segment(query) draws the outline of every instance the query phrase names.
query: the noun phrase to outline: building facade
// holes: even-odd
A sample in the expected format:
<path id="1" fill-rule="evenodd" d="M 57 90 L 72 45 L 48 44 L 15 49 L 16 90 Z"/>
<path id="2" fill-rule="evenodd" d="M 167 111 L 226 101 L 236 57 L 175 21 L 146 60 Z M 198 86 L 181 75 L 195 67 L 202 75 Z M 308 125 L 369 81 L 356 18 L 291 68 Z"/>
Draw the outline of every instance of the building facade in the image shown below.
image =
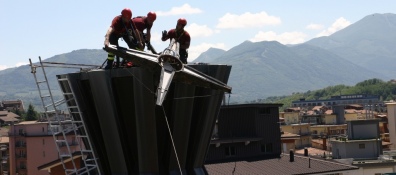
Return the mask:
<path id="1" fill-rule="evenodd" d="M 245 104 L 241 105 L 230 105 L 221 107 L 217 122 L 210 145 L 206 160 L 207 162 L 254 157 L 278 157 L 281 153 L 281 137 L 279 121 L 279 108 L 282 104 Z"/>
<path id="2" fill-rule="evenodd" d="M 342 105 L 353 104 L 374 105 L 382 105 L 383 103 L 384 102 L 380 101 L 380 97 L 376 95 L 358 94 L 354 94 L 356 95 L 347 95 L 333 96 L 329 99 L 317 100 L 309 100 L 301 99 L 297 101 L 292 101 L 292 107 L 309 107 L 327 105 L 327 106 Z"/>
<path id="3" fill-rule="evenodd" d="M 311 128 L 310 130 L 311 125 L 308 123 L 302 123 L 300 124 L 282 125 L 281 128 L 283 132 L 286 132 L 298 135 L 299 138 L 295 140 L 295 149 L 300 149 L 306 147 L 310 147 L 311 145 Z"/>
<path id="4" fill-rule="evenodd" d="M 50 174 L 46 171 L 42 171 L 38 170 L 38 167 L 49 162 L 59 159 L 58 152 L 51 130 L 49 127 L 48 122 L 27 121 L 16 124 L 10 126 L 9 135 L 9 145 L 10 163 L 10 175 L 46 175 Z M 80 148 L 77 141 L 75 137 L 71 136 L 67 136 L 68 145 L 59 143 L 60 153 L 67 153 L 67 146 L 73 152 L 79 151 Z M 56 137 L 62 137 L 61 135 Z"/>
<path id="5" fill-rule="evenodd" d="M 332 148 L 332 152 L 333 158 L 339 159 L 342 158 L 365 158 L 363 159 L 371 158 L 375 158 L 379 157 L 382 153 L 382 140 L 380 139 L 379 128 L 379 120 L 374 119 L 372 120 L 361 120 L 349 121 L 347 122 L 348 128 L 347 133 L 347 137 L 339 137 L 336 139 L 331 140 Z"/>

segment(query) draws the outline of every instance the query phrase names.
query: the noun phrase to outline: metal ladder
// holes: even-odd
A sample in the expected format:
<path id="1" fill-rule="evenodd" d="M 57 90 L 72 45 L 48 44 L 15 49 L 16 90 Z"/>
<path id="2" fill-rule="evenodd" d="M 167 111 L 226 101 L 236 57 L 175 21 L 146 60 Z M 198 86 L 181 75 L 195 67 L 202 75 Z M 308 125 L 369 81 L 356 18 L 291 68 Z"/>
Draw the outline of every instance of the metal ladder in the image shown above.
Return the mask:
<path id="1" fill-rule="evenodd" d="M 30 59 L 31 72 L 34 76 L 45 114 L 51 132 L 62 164 L 65 171 L 66 175 L 78 175 L 82 174 L 93 175 L 100 175 L 101 173 L 99 168 L 97 159 L 93 150 L 92 149 L 92 145 L 82 117 L 76 98 L 74 98 L 74 93 L 70 85 L 69 79 L 67 77 L 58 79 L 58 83 L 65 85 L 66 88 L 62 88 L 62 94 L 64 98 L 55 102 L 51 90 L 44 67 L 52 67 L 44 64 L 50 64 L 57 65 L 53 67 L 74 68 L 79 68 L 75 66 L 96 66 L 94 65 L 90 65 L 68 64 L 47 62 L 43 62 L 39 56 L 39 61 L 40 65 L 34 65 Z M 72 152 L 70 146 L 67 136 L 71 136 L 75 138 L 80 149 L 80 154 L 85 166 L 78 168 Z M 59 117 L 57 107 L 66 103 L 69 113 L 72 117 L 68 121 L 66 118 L 62 119 Z M 44 80 L 38 81 L 35 69 L 41 66 Z M 72 168 L 66 166 L 67 160 L 70 159 Z M 51 120 L 50 114 L 55 113 L 55 120 Z M 66 146 L 66 151 L 60 147 Z"/>

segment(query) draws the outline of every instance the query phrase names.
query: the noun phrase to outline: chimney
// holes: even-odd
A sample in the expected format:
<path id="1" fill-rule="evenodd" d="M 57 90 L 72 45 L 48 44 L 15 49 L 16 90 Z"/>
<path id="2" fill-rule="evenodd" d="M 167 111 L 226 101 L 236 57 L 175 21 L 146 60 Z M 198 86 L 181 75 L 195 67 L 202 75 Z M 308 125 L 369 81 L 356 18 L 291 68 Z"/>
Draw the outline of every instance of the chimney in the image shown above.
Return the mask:
<path id="1" fill-rule="evenodd" d="M 294 152 L 291 148 L 290 151 L 290 162 L 294 162 Z"/>
<path id="2" fill-rule="evenodd" d="M 306 156 L 307 158 L 308 154 L 308 149 L 306 148 L 304 148 L 304 156 Z"/>
<path id="3" fill-rule="evenodd" d="M 324 137 L 322 139 L 323 143 L 322 143 L 323 145 L 323 149 L 326 150 L 327 150 L 327 141 L 326 137 Z"/>

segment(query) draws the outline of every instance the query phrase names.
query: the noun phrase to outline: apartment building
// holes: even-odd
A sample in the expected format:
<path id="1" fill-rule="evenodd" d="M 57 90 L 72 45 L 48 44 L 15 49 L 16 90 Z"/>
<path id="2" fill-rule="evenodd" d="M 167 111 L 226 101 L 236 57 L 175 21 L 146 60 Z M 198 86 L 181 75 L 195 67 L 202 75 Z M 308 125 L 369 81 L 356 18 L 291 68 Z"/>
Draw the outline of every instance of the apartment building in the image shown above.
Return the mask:
<path id="1" fill-rule="evenodd" d="M 375 119 L 371 120 L 362 120 L 348 121 L 347 137 L 339 137 L 335 139 L 331 140 L 332 148 L 332 152 L 333 158 L 377 158 L 382 152 L 382 142 L 380 138 L 379 129 L 379 121 Z"/>
<path id="2" fill-rule="evenodd" d="M 11 123 L 16 123 L 20 121 L 20 116 L 16 115 L 15 113 L 4 110 L 5 111 L 0 111 L 0 124 L 1 126 L 8 125 L 13 124 Z"/>
<path id="3" fill-rule="evenodd" d="M 8 148 L 9 142 L 9 137 L 7 136 L 1 136 L 0 143 L 0 155 L 1 159 L 0 172 L 1 175 L 8 175 L 9 173 L 9 152 Z"/>
<path id="4" fill-rule="evenodd" d="M 295 139 L 294 141 L 295 149 L 300 149 L 305 147 L 309 147 L 312 145 L 311 142 L 311 124 L 307 123 L 298 123 L 300 124 L 282 125 L 281 124 L 281 129 L 284 133 L 285 132 L 298 135 L 298 139 Z"/>
<path id="5" fill-rule="evenodd" d="M 260 157 L 278 157 L 281 153 L 281 145 L 280 130 L 278 122 L 279 122 L 279 108 L 282 104 L 244 104 L 240 105 L 229 105 L 221 107 L 215 129 L 212 138 L 206 160 L 208 162 L 234 159 L 259 156 Z"/>
<path id="6" fill-rule="evenodd" d="M 301 120 L 300 116 L 300 112 L 298 111 L 289 111 L 291 112 L 286 111 L 284 112 L 280 112 L 280 118 L 283 119 L 283 123 L 287 125 L 299 123 Z"/>
<path id="7" fill-rule="evenodd" d="M 18 110 L 23 111 L 25 110 L 24 105 L 22 100 L 5 100 L 0 102 L 0 110 Z"/>
<path id="8" fill-rule="evenodd" d="M 52 133 L 50 128 L 48 122 L 26 121 L 11 125 L 9 131 L 9 150 L 10 160 L 9 158 L 10 170 L 9 168 L 10 175 L 49 175 L 49 172 L 40 170 L 38 170 L 38 167 L 49 162 L 59 159 L 58 152 Z M 67 136 L 68 145 L 59 143 L 61 153 L 67 153 L 67 145 L 73 153 L 80 150 L 80 148 L 76 139 L 73 134 L 73 136 Z M 53 130 L 55 131 L 59 128 L 55 127 L 54 126 Z M 56 137 L 62 137 L 61 135 Z"/>
<path id="9" fill-rule="evenodd" d="M 217 123 L 213 133 L 206 159 L 206 163 L 205 167 L 206 171 L 199 174 L 292 174 L 324 174 L 328 175 L 341 174 L 352 174 L 356 171 L 357 167 L 310 157 L 306 156 L 296 156 L 292 150 L 289 155 L 283 150 L 290 149 L 294 149 L 293 142 L 297 139 L 301 140 L 299 135 L 283 131 L 282 137 L 281 135 L 279 119 L 279 104 L 243 104 L 237 105 L 222 106 L 219 114 Z M 309 124 L 293 124 L 291 125 L 284 125 L 286 130 L 301 134 L 305 137 L 309 137 Z M 310 143 L 307 140 L 306 144 Z"/>
<path id="10" fill-rule="evenodd" d="M 330 137 L 334 137 L 339 135 L 343 135 L 346 134 L 347 128 L 348 128 L 347 124 L 342 124 L 340 125 L 317 125 L 311 126 L 312 136 L 317 138 Z"/>
<path id="11" fill-rule="evenodd" d="M 297 101 L 292 101 L 292 107 L 309 107 L 327 105 L 327 106 L 340 105 L 356 104 L 369 105 L 374 105 L 381 106 L 384 102 L 380 101 L 380 97 L 376 95 L 360 94 L 355 94 L 353 95 L 345 95 L 333 96 L 329 99 L 317 100 L 305 100 L 305 98 L 303 98 Z M 372 106 L 371 106 L 369 107 L 374 107 Z"/>

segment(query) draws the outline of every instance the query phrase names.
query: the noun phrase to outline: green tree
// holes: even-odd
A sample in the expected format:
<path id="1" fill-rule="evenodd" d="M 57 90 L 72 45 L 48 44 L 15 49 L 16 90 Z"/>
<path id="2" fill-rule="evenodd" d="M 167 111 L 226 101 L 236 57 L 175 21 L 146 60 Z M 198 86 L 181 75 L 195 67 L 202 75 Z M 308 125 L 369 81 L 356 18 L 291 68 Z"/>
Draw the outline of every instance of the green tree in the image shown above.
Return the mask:
<path id="1" fill-rule="evenodd" d="M 33 121 L 38 119 L 38 115 L 37 110 L 36 112 L 32 104 L 29 104 L 28 110 L 27 110 L 25 118 L 26 121 Z"/>

